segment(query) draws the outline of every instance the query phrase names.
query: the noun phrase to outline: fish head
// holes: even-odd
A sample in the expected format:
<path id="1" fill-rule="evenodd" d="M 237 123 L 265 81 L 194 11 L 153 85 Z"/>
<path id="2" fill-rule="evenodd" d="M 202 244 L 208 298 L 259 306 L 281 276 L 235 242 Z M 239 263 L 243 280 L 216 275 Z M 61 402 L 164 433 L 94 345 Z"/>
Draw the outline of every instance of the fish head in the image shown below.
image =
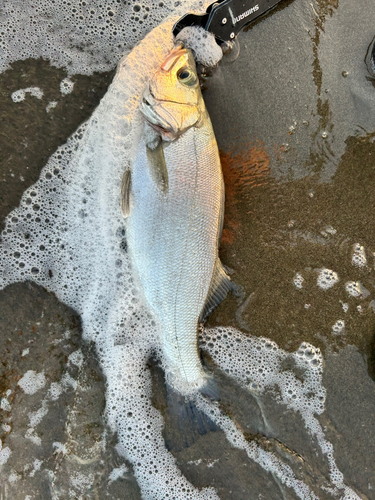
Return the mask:
<path id="1" fill-rule="evenodd" d="M 165 140 L 172 141 L 181 135 L 192 126 L 199 126 L 201 120 L 205 113 L 205 108 L 201 92 L 194 58 L 191 51 L 180 46 L 172 51 L 154 75 L 144 93 L 141 105 L 141 111 L 147 121 L 161 136 Z"/>

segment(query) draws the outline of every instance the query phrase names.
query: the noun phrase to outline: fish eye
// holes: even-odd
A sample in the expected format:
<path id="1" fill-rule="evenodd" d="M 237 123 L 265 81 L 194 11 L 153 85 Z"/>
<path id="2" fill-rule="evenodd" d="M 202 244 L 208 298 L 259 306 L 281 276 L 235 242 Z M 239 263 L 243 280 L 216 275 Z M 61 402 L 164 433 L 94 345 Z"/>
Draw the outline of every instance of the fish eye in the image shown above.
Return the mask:
<path id="1" fill-rule="evenodd" d="M 186 68 L 182 68 L 177 74 L 177 79 L 178 77 L 179 81 L 185 85 L 192 86 L 196 84 L 197 80 L 195 73 L 193 71 Z"/>
<path id="2" fill-rule="evenodd" d="M 365 60 L 367 68 L 370 74 L 374 79 L 375 75 L 375 37 L 371 42 L 368 48 Z"/>

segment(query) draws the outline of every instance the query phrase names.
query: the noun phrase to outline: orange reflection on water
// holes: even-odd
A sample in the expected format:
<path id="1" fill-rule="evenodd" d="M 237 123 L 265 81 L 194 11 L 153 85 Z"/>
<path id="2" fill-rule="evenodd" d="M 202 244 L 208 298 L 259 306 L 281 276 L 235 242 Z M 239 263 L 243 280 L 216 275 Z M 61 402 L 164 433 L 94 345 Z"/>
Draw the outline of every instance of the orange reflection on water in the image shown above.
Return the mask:
<path id="1" fill-rule="evenodd" d="M 225 201 L 225 222 L 222 237 L 221 244 L 233 244 L 236 232 L 239 228 L 241 224 L 240 219 L 240 212 L 237 203 L 243 197 L 249 195 L 252 189 L 266 184 L 269 173 L 270 158 L 265 149 L 264 144 L 259 141 L 255 144 L 243 145 L 239 151 L 238 148 L 225 152 L 220 150 L 220 155 L 225 185 L 226 200 Z M 251 213 L 250 210 L 247 214 Z"/>

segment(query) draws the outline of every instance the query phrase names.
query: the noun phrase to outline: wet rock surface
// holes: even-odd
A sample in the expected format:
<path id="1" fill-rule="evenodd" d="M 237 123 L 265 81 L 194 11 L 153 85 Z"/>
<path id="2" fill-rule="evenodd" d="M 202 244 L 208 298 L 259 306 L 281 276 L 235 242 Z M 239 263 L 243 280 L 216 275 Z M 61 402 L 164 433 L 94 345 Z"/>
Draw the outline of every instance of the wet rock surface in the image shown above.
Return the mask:
<path id="1" fill-rule="evenodd" d="M 338 32 L 333 22 L 351 13 L 347 2 L 316 2 L 314 15 L 297 0 L 273 13 L 240 38 L 241 52 L 236 62 L 222 66 L 207 84 L 205 97 L 221 150 L 227 191 L 226 218 L 221 251 L 222 261 L 233 270 L 233 280 L 244 288 L 244 298 L 229 297 L 209 318 L 209 325 L 232 325 L 252 335 L 269 337 L 288 352 L 297 349 L 302 341 L 308 341 L 325 353 L 323 384 L 327 391 L 326 410 L 319 418 L 346 482 L 362 498 L 375 499 L 374 297 L 375 275 L 374 267 L 375 233 L 373 226 L 375 148 L 370 124 L 360 138 L 354 135 L 357 115 L 348 113 L 345 118 L 353 127 L 352 135 L 342 129 L 328 156 L 322 133 L 342 117 L 338 110 L 334 119 L 328 111 L 330 100 L 317 74 L 328 75 L 330 58 L 321 27 L 327 21 L 330 39 Z M 116 452 L 116 436 L 109 431 L 104 418 L 105 382 L 93 346 L 82 341 L 79 317 L 45 290 L 31 283 L 14 284 L 0 292 L 0 343 L 1 493 L 4 499 L 95 498 L 141 499 L 131 468 Z M 16 206 L 25 188 L 33 183 L 52 152 L 90 115 L 108 86 L 113 74 L 76 77 L 72 93 L 63 97 L 58 87 L 67 74 L 41 61 L 30 60 L 16 64 L 2 76 L 0 94 L 2 119 L 0 126 L 0 220 Z M 295 499 L 297 495 L 248 458 L 243 451 L 232 448 L 220 430 L 200 434 L 187 428 L 189 446 L 181 445 L 179 422 L 168 413 L 163 371 L 152 363 L 154 404 L 165 417 L 164 437 L 183 474 L 197 487 L 214 486 L 222 499 Z M 333 497 L 321 487 L 329 486 L 327 462 L 298 414 L 277 403 L 274 391 L 260 396 L 250 395 L 229 379 L 205 356 L 205 362 L 220 384 L 221 406 L 250 440 L 279 457 L 322 499 Z M 15 103 L 11 98 L 12 92 L 32 85 L 44 89 L 42 100 L 28 94 L 23 102 Z M 339 280 L 325 290 L 317 282 L 322 268 L 337 273 Z M 25 392 L 19 382 L 29 373 L 37 390 L 33 393 Z M 366 25 L 351 58 L 364 58 L 362 35 L 371 29 Z M 364 248 L 366 263 L 362 266 L 352 259 L 358 244 Z M 347 283 L 358 284 L 358 295 L 348 293 Z M 254 56 L 263 39 L 262 51 L 268 58 Z M 283 22 L 277 38 L 269 36 Z M 47 112 L 46 107 L 55 100 L 59 103 Z M 343 328 L 333 329 L 339 320 L 345 323 Z M 362 0 L 361 5 L 370 8 L 370 3 Z M 359 77 L 366 79 L 365 68 Z"/>

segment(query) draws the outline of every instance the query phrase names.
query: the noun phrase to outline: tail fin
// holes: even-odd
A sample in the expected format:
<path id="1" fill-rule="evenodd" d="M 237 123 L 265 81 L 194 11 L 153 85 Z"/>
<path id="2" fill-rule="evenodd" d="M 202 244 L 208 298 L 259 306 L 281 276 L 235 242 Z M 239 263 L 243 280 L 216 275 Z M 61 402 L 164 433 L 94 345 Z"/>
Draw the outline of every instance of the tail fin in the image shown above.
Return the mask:
<path id="1" fill-rule="evenodd" d="M 213 401 L 219 401 L 220 399 L 220 393 L 219 388 L 216 382 L 211 376 L 207 376 L 205 385 L 200 389 L 200 393 L 205 397 Z"/>
<path id="2" fill-rule="evenodd" d="M 176 391 L 169 385 L 167 385 L 167 412 L 168 432 L 166 432 L 165 440 L 167 448 L 171 451 L 180 451 L 192 445 L 202 436 L 210 432 L 218 430 L 218 428 L 209 417 L 198 409 L 194 402 L 186 396 L 182 395 Z M 215 384 L 208 384 L 208 391 L 213 394 L 218 394 L 217 387 L 214 391 Z"/>

